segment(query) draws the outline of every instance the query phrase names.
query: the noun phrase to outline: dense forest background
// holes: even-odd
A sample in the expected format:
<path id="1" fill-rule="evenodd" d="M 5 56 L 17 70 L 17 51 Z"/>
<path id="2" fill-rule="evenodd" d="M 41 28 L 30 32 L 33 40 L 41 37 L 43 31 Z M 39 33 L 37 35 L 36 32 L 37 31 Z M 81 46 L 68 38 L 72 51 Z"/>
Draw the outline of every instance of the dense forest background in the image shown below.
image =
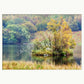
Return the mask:
<path id="1" fill-rule="evenodd" d="M 39 32 L 40 31 L 46 31 L 47 29 L 47 24 L 50 20 L 51 18 L 57 20 L 57 21 L 61 18 L 59 17 L 63 17 L 63 20 L 64 18 L 70 27 L 72 31 L 80 31 L 81 29 L 81 15 L 77 14 L 78 15 L 74 14 L 76 15 L 64 15 L 48 14 L 42 14 L 44 15 L 38 14 L 3 14 L 3 19 L 2 17 L 3 23 L 3 43 L 25 43 L 30 41 L 35 38 L 35 33 Z"/>

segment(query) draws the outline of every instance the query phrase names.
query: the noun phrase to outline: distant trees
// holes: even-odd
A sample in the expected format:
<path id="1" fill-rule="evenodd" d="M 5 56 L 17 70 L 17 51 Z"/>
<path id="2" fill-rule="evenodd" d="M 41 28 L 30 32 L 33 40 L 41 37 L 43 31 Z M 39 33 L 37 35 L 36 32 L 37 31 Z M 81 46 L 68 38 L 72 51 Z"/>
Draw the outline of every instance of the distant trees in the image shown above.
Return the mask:
<path id="1" fill-rule="evenodd" d="M 30 34 L 27 30 L 26 32 L 26 28 L 24 26 L 12 24 L 11 25 L 7 25 L 7 27 L 3 29 L 3 43 L 19 43 L 28 42 L 29 37 L 30 39 Z"/>
<path id="2" fill-rule="evenodd" d="M 31 33 L 35 33 L 37 30 L 36 26 L 32 23 L 29 21 L 25 22 L 24 24 L 21 24 L 25 27 L 26 27 L 27 30 Z"/>
<path id="3" fill-rule="evenodd" d="M 46 15 L 29 15 L 23 14 L 25 15 L 21 14 L 23 15 L 19 14 L 21 15 L 17 14 L 16 15 L 14 14 L 3 14 L 3 42 L 8 43 L 12 42 L 16 43 L 20 42 L 27 42 L 29 39 L 33 39 L 34 38 L 34 34 L 39 31 L 46 31 L 47 29 L 47 24 L 51 18 L 52 18 L 58 21 L 60 16 L 63 16 L 63 20 L 64 18 L 65 20 L 72 30 L 73 31 L 77 31 L 81 30 L 81 15 L 51 15 L 53 14 L 49 15 L 48 14 Z M 17 33 L 17 34 L 14 32 L 20 32 L 19 34 Z M 24 31 L 22 30 L 25 30 L 25 33 L 23 33 Z M 26 35 L 28 32 L 28 36 Z M 21 27 L 21 31 L 20 29 Z M 23 41 L 22 40 L 23 38 Z"/>
<path id="4" fill-rule="evenodd" d="M 3 19 L 3 23 L 1 24 L 3 24 L 3 28 L 7 26 L 7 19 Z"/>
<path id="5" fill-rule="evenodd" d="M 36 25 L 37 29 L 37 31 L 42 31 L 47 30 L 47 23 L 41 23 Z"/>
<path id="6" fill-rule="evenodd" d="M 72 16 L 74 17 L 70 16 L 69 15 L 68 22 L 67 20 L 68 24 L 72 30 L 73 31 L 80 31 L 81 29 L 81 15 L 77 16 Z"/>

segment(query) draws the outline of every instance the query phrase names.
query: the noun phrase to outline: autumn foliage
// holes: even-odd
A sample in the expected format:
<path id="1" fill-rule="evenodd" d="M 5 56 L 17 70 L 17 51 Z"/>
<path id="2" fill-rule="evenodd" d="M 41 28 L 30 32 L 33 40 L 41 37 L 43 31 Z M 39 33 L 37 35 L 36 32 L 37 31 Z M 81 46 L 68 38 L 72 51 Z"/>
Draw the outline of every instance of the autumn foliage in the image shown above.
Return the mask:
<path id="1" fill-rule="evenodd" d="M 36 37 L 33 41 L 34 43 L 35 51 L 39 51 L 35 53 L 37 54 L 35 55 L 39 54 L 37 55 L 42 55 L 46 54 L 50 55 L 49 54 L 53 56 L 57 57 L 57 59 L 61 59 L 65 56 L 67 58 L 72 55 L 73 55 L 73 50 L 72 50 L 75 46 L 76 44 L 72 37 L 72 32 L 69 26 L 65 20 L 61 17 L 60 21 L 57 21 L 53 19 L 50 20 L 47 24 L 48 31 L 44 32 L 44 33 L 40 31 L 40 32 L 37 33 Z M 37 47 L 39 48 L 36 48 Z M 46 53 L 47 52 L 49 53 Z"/>

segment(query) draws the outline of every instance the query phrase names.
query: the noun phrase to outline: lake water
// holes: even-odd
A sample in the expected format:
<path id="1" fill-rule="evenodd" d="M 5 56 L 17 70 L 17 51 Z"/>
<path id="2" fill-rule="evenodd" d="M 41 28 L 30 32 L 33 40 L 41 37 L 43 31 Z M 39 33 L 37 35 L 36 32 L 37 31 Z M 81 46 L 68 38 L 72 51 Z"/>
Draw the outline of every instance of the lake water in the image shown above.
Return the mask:
<path id="1" fill-rule="evenodd" d="M 32 52 L 31 54 L 33 48 L 33 44 L 29 43 L 28 44 L 24 43 L 26 44 L 14 44 L 16 45 L 12 44 L 11 45 L 9 44 L 3 44 L 3 60 L 6 61 L 32 61 L 41 62 L 45 61 L 49 63 L 53 60 L 52 59 L 51 57 L 40 57 L 32 56 Z M 82 60 L 77 58 L 76 60 L 76 54 L 79 55 L 77 53 L 79 52 L 75 52 L 74 56 L 76 61 L 77 61 L 78 64 L 80 64 L 80 60 Z"/>
<path id="2" fill-rule="evenodd" d="M 15 44 L 12 45 L 8 44 L 4 44 L 3 47 L 3 61 L 31 61 L 42 62 L 46 60 L 46 61 L 50 61 L 52 59 L 49 57 L 43 57 L 39 56 L 41 57 L 32 56 L 32 52 L 31 54 L 33 48 L 33 44 L 29 43 L 27 44 L 17 44 L 13 45 Z"/>
<path id="3" fill-rule="evenodd" d="M 31 61 L 31 51 L 32 47 L 31 46 L 33 45 L 29 44 L 11 44 L 13 45 L 8 44 L 4 44 L 3 47 L 3 60 L 8 60 L 9 61 L 14 60 L 18 60 Z"/>

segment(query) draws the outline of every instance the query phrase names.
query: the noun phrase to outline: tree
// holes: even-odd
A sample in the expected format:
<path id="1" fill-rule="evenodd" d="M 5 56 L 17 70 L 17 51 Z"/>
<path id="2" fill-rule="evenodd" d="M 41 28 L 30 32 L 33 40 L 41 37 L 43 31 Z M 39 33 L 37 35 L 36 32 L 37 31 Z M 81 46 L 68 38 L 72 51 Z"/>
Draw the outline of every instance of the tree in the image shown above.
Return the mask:
<path id="1" fill-rule="evenodd" d="M 3 27 L 6 27 L 7 25 L 7 19 L 3 19 Z"/>
<path id="2" fill-rule="evenodd" d="M 60 44 L 58 44 L 60 40 L 59 39 L 59 32 L 58 34 L 60 26 L 60 25 L 56 20 L 52 19 L 51 18 L 50 22 L 47 23 L 47 27 L 49 31 L 52 31 L 53 35 L 52 47 L 53 51 L 53 56 L 57 54 L 58 52 L 58 45 Z"/>
<path id="3" fill-rule="evenodd" d="M 43 31 L 47 30 L 47 24 L 45 23 L 41 23 L 36 25 L 37 29 L 37 31 Z"/>
<path id="4" fill-rule="evenodd" d="M 43 56 L 45 54 L 51 55 L 52 54 L 51 41 L 52 37 L 53 37 L 51 32 L 47 31 L 40 31 L 36 33 L 35 36 L 35 37 L 32 41 L 34 45 L 34 49 L 33 49 L 32 53 L 34 53 L 34 55 L 40 55 L 38 56 L 42 55 Z"/>
<path id="5" fill-rule="evenodd" d="M 31 33 L 33 33 L 37 31 L 37 29 L 34 24 L 29 21 L 28 21 L 23 24 L 22 25 L 26 27 L 27 30 Z"/>
<path id="6" fill-rule="evenodd" d="M 67 56 L 68 57 L 71 53 L 72 55 L 72 53 L 71 49 L 74 48 L 75 44 L 75 42 L 72 38 L 72 32 L 69 26 L 65 20 L 61 17 L 61 20 L 57 22 L 57 21 L 53 19 L 49 20 L 51 21 L 47 23 L 47 27 L 49 31 L 52 31 L 53 36 L 53 40 L 51 41 L 52 43 L 53 56 L 56 56 L 56 60 L 55 61 L 63 60 L 62 59 L 64 55 L 65 56 Z M 59 56 L 62 55 L 63 55 L 63 56 Z"/>
<path id="7" fill-rule="evenodd" d="M 17 24 L 21 24 L 25 21 L 24 20 L 20 18 L 16 18 L 15 20 L 14 18 L 14 23 Z"/>
<path id="8" fill-rule="evenodd" d="M 3 42 L 6 43 L 4 42 L 9 43 L 19 43 L 28 42 L 29 38 L 30 38 L 30 34 L 26 29 L 24 26 L 12 24 L 10 25 L 6 25 L 8 26 L 4 29 L 3 30 Z"/>
<path id="9" fill-rule="evenodd" d="M 61 47 L 62 47 L 62 49 L 65 49 L 67 50 L 71 48 L 72 44 L 74 44 L 75 47 L 75 41 L 73 41 L 73 39 L 72 39 L 72 32 L 71 29 L 65 20 L 62 19 L 62 23 L 60 27 L 61 27 L 59 31 L 61 35 Z M 73 42 L 72 41 L 73 41 Z"/>

